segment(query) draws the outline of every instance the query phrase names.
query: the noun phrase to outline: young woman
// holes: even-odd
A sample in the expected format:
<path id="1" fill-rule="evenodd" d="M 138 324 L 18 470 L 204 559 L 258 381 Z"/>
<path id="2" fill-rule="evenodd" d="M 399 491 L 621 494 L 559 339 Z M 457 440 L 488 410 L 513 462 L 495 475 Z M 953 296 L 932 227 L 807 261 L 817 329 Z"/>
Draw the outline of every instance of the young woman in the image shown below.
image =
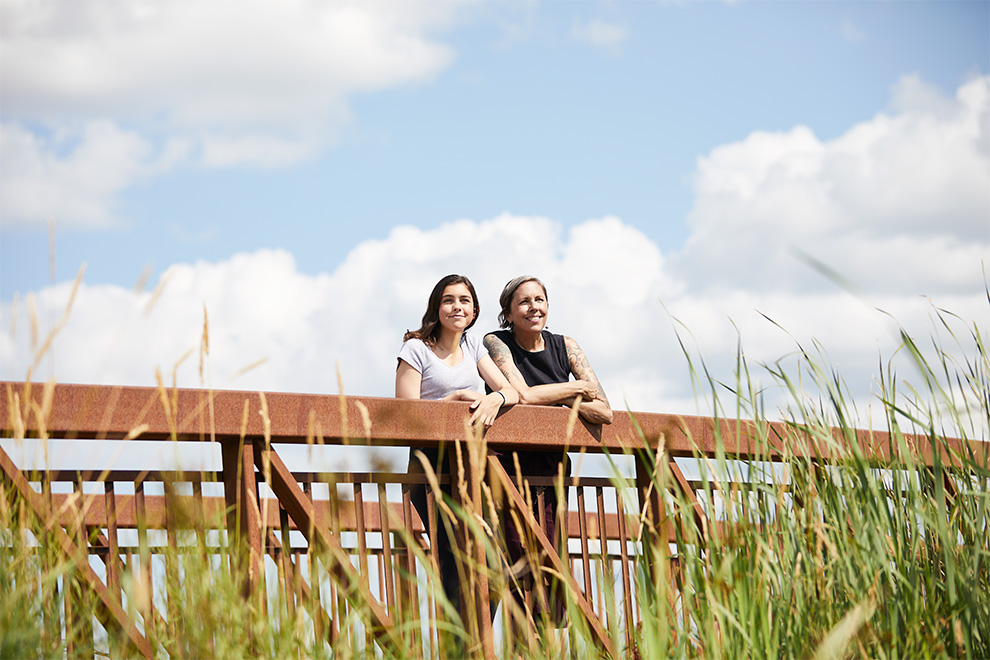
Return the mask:
<path id="1" fill-rule="evenodd" d="M 520 276 L 508 282 L 501 295 L 499 321 L 503 329 L 486 335 L 484 343 L 493 360 L 513 388 L 518 391 L 521 404 L 572 406 L 577 401 L 579 415 L 588 422 L 596 424 L 611 424 L 612 412 L 604 391 L 580 346 L 573 338 L 545 331 L 549 308 L 546 288 L 540 280 L 531 276 Z M 519 466 L 524 476 L 556 476 L 563 462 L 565 475 L 570 475 L 566 454 L 559 452 L 518 452 Z M 556 488 L 545 488 L 544 493 L 544 531 L 551 542 L 555 539 L 557 507 Z M 510 561 L 515 562 L 525 555 L 520 532 L 507 519 L 505 538 Z M 545 613 L 556 623 L 562 623 L 564 602 L 553 595 L 556 591 L 551 584 L 550 612 Z M 513 457 L 510 453 L 499 458 L 512 478 L 516 473 Z M 536 520 L 540 519 L 536 493 L 531 493 Z M 518 601 L 520 596 L 513 589 L 513 595 Z"/>
<path id="2" fill-rule="evenodd" d="M 475 289 L 468 278 L 454 274 L 445 276 L 434 286 L 419 330 L 406 332 L 398 356 L 395 390 L 396 398 L 462 401 L 471 402 L 471 423 L 491 427 L 501 407 L 518 403 L 518 396 L 477 338 L 466 334 L 477 319 L 480 309 Z M 456 565 L 445 525 L 438 524 L 436 542 L 439 559 L 439 571 L 446 595 L 451 604 L 460 611 L 460 592 Z M 429 523 L 426 485 L 417 485 L 410 489 L 411 499 L 424 523 Z M 445 472 L 446 457 L 437 449 L 423 449 L 423 453 L 438 475 Z M 421 462 L 411 453 L 408 471 L 415 473 L 422 472 Z M 481 394 L 483 382 L 492 391 L 488 394 Z M 442 488 L 449 497 L 451 491 L 448 484 Z"/>

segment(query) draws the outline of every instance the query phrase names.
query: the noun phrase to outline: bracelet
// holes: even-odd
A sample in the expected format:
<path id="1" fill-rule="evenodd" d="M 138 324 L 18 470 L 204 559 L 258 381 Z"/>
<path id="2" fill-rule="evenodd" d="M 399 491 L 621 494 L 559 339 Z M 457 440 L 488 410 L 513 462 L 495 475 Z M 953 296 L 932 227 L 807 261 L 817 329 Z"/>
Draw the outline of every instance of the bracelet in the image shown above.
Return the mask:
<path id="1" fill-rule="evenodd" d="M 498 394 L 503 397 L 503 402 L 502 406 L 506 405 L 507 401 L 505 395 L 500 391 L 499 391 L 494 392 Z"/>

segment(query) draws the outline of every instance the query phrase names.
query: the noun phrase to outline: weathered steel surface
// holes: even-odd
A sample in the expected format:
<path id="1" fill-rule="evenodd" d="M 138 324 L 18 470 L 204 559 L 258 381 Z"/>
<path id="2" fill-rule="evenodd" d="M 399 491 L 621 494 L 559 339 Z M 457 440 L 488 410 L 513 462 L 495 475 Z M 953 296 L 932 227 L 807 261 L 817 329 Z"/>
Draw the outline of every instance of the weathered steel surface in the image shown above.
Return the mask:
<path id="1" fill-rule="evenodd" d="M 120 618 L 120 578 L 128 569 L 120 558 L 135 554 L 131 531 L 121 548 L 119 529 L 138 529 L 138 569 L 149 590 L 155 588 L 148 572 L 152 555 L 162 555 L 165 548 L 149 546 L 149 531 L 166 530 L 168 543 L 176 551 L 176 530 L 226 528 L 238 532 L 229 537 L 251 549 L 252 561 L 242 567 L 248 594 L 264 577 L 260 559 L 267 553 L 277 560 L 282 590 L 313 611 L 316 634 L 336 642 L 348 599 L 366 609 L 371 620 L 366 632 L 396 650 L 422 646 L 403 626 L 407 601 L 416 602 L 415 592 L 393 572 L 393 562 L 408 574 L 415 565 L 397 532 L 401 526 L 417 534 L 416 542 L 428 544 L 438 523 L 432 504 L 426 526 L 408 504 L 384 500 L 386 484 L 422 483 L 422 474 L 288 472 L 271 443 L 429 447 L 460 444 L 463 456 L 484 454 L 463 449 L 477 440 L 466 426 L 469 404 L 361 397 L 72 385 L 43 386 L 0 382 L 0 435 L 39 442 L 32 438 L 219 441 L 224 469 L 210 472 L 146 470 L 63 470 L 24 475 L 0 452 L 6 477 L 28 498 L 37 515 L 54 523 L 58 539 L 67 554 L 87 552 L 108 564 L 106 588 L 93 576 L 85 577 L 106 605 L 102 615 L 122 626 L 141 651 L 142 638 Z M 709 517 L 697 494 L 703 484 L 686 478 L 671 457 L 714 454 L 720 448 L 729 459 L 770 458 L 777 452 L 829 458 L 832 447 L 852 443 L 877 460 L 890 456 L 890 436 L 861 430 L 850 437 L 811 440 L 783 424 L 760 424 L 650 413 L 617 414 L 613 425 L 601 427 L 579 423 L 568 432 L 569 409 L 519 405 L 504 412 L 485 438 L 489 450 L 636 451 L 637 476 L 621 485 L 603 478 L 568 478 L 566 486 L 578 489 L 578 511 L 566 511 L 568 537 L 581 540 L 580 552 L 571 557 L 583 567 L 583 591 L 544 535 L 537 535 L 548 562 L 587 598 L 578 604 L 606 649 L 621 635 L 620 620 L 608 620 L 604 600 L 596 612 L 591 602 L 591 566 L 621 568 L 623 595 L 628 596 L 634 563 L 652 559 L 637 553 L 635 542 L 644 533 L 673 541 L 684 520 L 670 515 L 663 498 L 674 488 L 682 496 L 695 523 L 718 538 L 725 523 Z M 917 460 L 951 466 L 953 451 L 967 452 L 986 463 L 987 445 L 950 439 L 935 452 L 926 437 L 907 437 L 904 446 Z M 287 547 L 290 531 L 300 531 L 309 545 L 321 545 L 333 556 L 327 564 L 313 563 L 308 591 L 299 568 L 299 549 Z M 485 654 L 492 655 L 486 586 L 481 579 L 474 587 L 478 621 L 472 633 L 482 640 Z M 676 559 L 652 556 L 657 563 L 646 567 L 652 580 L 676 581 Z M 616 487 L 637 489 L 639 510 L 624 518 Z M 337 487 L 329 486 L 330 499 L 313 499 L 313 484 L 339 484 L 350 499 L 337 500 Z M 623 600 L 627 636 L 640 616 L 631 597 Z M 471 478 L 464 504 L 481 502 L 480 478 Z M 381 502 L 365 502 L 360 484 L 376 484 Z M 593 488 L 598 511 L 586 511 L 584 487 Z M 357 530 L 356 547 L 342 547 L 341 532 Z M 268 482 L 277 499 L 258 497 L 258 482 Z M 72 484 L 73 494 L 51 493 L 53 481 Z M 331 577 L 323 610 L 320 574 L 326 571 Z M 144 492 L 150 482 L 157 493 L 165 481 L 174 498 Z M 381 538 L 381 549 L 368 550 L 366 535 Z M 103 483 L 99 493 L 84 493 L 83 483 Z M 370 592 L 371 573 L 383 591 L 378 599 Z M 152 606 L 144 615 L 162 626 L 159 611 Z M 532 477 L 531 485 L 553 485 L 549 477 Z M 192 484 L 193 495 L 178 494 L 178 484 Z M 122 491 L 117 482 L 133 484 L 134 496 Z M 526 522 L 540 529 L 525 506 Z M 65 598 L 66 618 L 76 617 Z M 600 553 L 593 556 L 589 541 L 595 540 Z M 947 487 L 955 487 L 950 475 L 943 475 Z M 503 470 L 492 482 L 509 479 Z M 522 505 L 515 491 L 512 505 Z"/>
<path id="2" fill-rule="evenodd" d="M 211 528 L 211 524 L 221 524 L 226 504 L 223 497 L 202 497 L 202 511 L 194 511 L 195 498 L 188 496 L 176 496 L 172 506 L 179 511 L 175 524 L 178 529 L 200 530 Z M 382 529 L 379 502 L 362 502 L 363 520 L 360 526 L 355 502 L 342 500 L 339 505 L 339 524 L 342 531 L 355 532 L 362 528 L 365 533 L 380 533 Z M 83 524 L 87 527 L 108 528 L 110 519 L 108 502 L 104 497 L 95 493 L 83 494 L 78 506 L 83 515 Z M 136 529 L 137 519 L 134 494 L 115 494 L 113 506 L 116 510 L 114 529 Z M 145 495 L 146 522 L 148 529 L 166 529 L 166 500 L 164 496 L 149 496 Z M 52 494 L 51 509 L 57 516 L 60 525 L 66 527 L 75 523 L 75 509 L 68 506 L 73 494 Z M 317 523 L 326 526 L 332 524 L 330 504 L 327 500 L 315 500 L 313 506 Z M 598 527 L 598 511 L 585 511 L 586 539 L 597 540 L 600 535 Z M 606 538 L 616 539 L 620 535 L 617 513 L 606 512 L 603 517 Z M 567 519 L 567 532 L 571 538 L 582 538 L 580 511 L 569 511 Z M 274 501 L 267 508 L 266 528 L 277 528 L 280 524 L 278 506 Z M 426 531 L 424 523 L 413 510 L 411 518 L 411 531 L 415 534 L 422 534 Z M 403 519 L 402 503 L 389 502 L 393 520 Z M 629 525 L 629 533 L 635 538 L 639 532 L 639 521 L 633 518 Z M 289 529 L 295 531 L 299 528 L 290 517 Z"/>
<path id="3" fill-rule="evenodd" d="M 244 436 L 264 437 L 266 432 L 260 393 L 240 391 L 220 391 L 55 384 L 49 409 L 43 405 L 43 386 L 0 381 L 0 432 L 10 437 L 23 428 L 29 434 L 45 433 L 57 438 L 120 438 L 135 434 L 142 439 L 215 440 L 232 441 Z M 690 456 L 695 451 L 712 454 L 720 438 L 727 454 L 742 458 L 786 449 L 795 453 L 826 457 L 832 452 L 823 440 L 812 441 L 776 422 L 757 426 L 747 421 L 716 421 L 711 418 L 653 413 L 616 413 L 614 423 L 605 427 L 578 423 L 569 437 L 567 433 L 569 410 L 562 408 L 518 405 L 504 412 L 485 437 L 491 449 L 533 448 L 620 452 L 646 446 L 656 447 L 661 437 L 670 456 Z M 416 401 L 385 398 L 264 392 L 272 443 L 304 443 L 318 440 L 325 443 L 424 447 L 464 440 L 468 403 L 456 402 Z M 865 452 L 882 459 L 890 455 L 891 441 L 888 433 L 858 430 L 856 440 Z M 945 443 L 957 451 L 973 451 L 980 462 L 987 460 L 987 444 L 948 439 Z M 927 437 L 908 437 L 911 452 L 921 460 L 932 461 L 932 447 Z M 46 418 L 39 420 L 36 410 L 47 410 Z M 943 450 L 943 462 L 951 463 L 951 457 Z M 32 399 L 36 407 L 25 404 Z"/>

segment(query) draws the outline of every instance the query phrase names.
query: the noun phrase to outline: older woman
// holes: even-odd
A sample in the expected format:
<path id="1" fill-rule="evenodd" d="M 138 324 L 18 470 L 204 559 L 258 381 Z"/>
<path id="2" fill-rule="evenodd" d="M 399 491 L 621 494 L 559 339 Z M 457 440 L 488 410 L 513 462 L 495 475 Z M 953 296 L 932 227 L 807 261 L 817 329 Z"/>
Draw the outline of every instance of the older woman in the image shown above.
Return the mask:
<path id="1" fill-rule="evenodd" d="M 502 329 L 485 336 L 484 343 L 492 359 L 518 394 L 520 403 L 527 404 L 572 406 L 577 402 L 579 415 L 588 422 L 596 424 L 611 424 L 612 412 L 605 393 L 583 351 L 573 338 L 545 331 L 549 310 L 546 287 L 534 276 L 520 276 L 507 283 L 500 297 L 501 310 L 499 320 Z M 524 476 L 556 476 L 563 462 L 565 475 L 570 474 L 566 454 L 559 452 L 518 452 L 519 466 Z M 555 488 L 543 490 L 545 531 L 551 541 L 555 538 L 557 502 Z M 510 561 L 516 562 L 525 555 L 521 535 L 511 521 L 506 522 L 506 543 Z M 554 597 L 549 615 L 557 624 L 563 620 L 563 601 Z M 512 453 L 499 458 L 510 475 L 515 475 L 515 464 Z M 537 499 L 535 493 L 532 498 L 536 520 L 540 519 L 540 512 L 535 510 Z M 520 595 L 513 589 L 513 596 L 518 600 Z"/>

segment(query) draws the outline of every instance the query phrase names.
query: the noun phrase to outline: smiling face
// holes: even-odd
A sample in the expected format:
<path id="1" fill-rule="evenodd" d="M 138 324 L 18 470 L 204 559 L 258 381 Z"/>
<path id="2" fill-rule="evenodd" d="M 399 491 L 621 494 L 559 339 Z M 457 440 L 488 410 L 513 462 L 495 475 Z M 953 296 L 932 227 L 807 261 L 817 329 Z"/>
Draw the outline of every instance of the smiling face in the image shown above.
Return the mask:
<path id="1" fill-rule="evenodd" d="M 520 285 L 514 292 L 507 319 L 516 333 L 538 333 L 542 331 L 546 324 L 549 311 L 547 297 L 543 286 L 537 281 L 527 281 Z"/>
<path id="2" fill-rule="evenodd" d="M 468 287 L 463 283 L 454 283 L 445 287 L 440 299 L 439 314 L 439 323 L 444 331 L 453 332 L 463 332 L 472 325 L 477 313 L 474 299 Z"/>

